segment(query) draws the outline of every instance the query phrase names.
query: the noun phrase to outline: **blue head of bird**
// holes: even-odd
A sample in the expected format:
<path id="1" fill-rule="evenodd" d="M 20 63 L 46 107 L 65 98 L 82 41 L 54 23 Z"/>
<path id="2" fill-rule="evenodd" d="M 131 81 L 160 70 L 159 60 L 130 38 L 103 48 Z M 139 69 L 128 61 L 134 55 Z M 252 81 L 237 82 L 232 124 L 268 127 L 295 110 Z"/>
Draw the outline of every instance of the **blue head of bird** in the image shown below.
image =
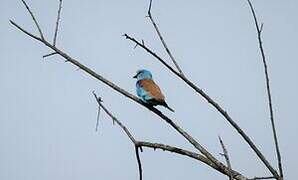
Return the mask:
<path id="1" fill-rule="evenodd" d="M 138 80 L 148 79 L 152 79 L 152 75 L 151 72 L 145 69 L 141 69 L 143 70 L 138 70 L 136 74 L 133 78 L 136 78 Z"/>

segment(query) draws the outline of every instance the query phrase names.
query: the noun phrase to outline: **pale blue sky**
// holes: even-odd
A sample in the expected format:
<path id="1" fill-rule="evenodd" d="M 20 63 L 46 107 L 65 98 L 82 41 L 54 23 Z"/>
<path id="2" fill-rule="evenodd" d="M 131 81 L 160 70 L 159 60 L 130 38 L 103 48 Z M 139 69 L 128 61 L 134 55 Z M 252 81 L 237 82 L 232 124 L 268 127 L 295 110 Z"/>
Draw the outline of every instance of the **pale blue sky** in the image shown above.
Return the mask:
<path id="1" fill-rule="evenodd" d="M 194 150 L 190 145 L 166 124 L 153 114 L 80 71 L 57 56 L 43 60 L 42 55 L 49 53 L 48 49 L 18 31 L 9 24 L 9 19 L 13 19 L 23 27 L 37 33 L 33 23 L 20 0 L 1 0 L 0 11 L 0 80 L 1 84 L 0 119 L 0 179 L 11 180 L 56 180 L 107 179 L 113 180 L 126 179 L 138 179 L 138 172 L 133 145 L 117 126 L 113 126 L 110 120 L 105 114 L 101 114 L 99 132 L 94 131 L 96 119 L 97 105 L 91 92 L 95 90 L 102 97 L 106 105 L 132 132 L 138 139 L 175 145 Z M 221 150 L 217 137 L 221 135 L 229 150 L 232 166 L 246 176 L 261 176 L 269 174 L 247 145 L 218 112 L 205 101 L 140 48 L 133 49 L 134 45 L 120 35 L 127 33 L 139 39 L 144 39 L 145 43 L 168 60 L 149 20 L 145 18 L 148 4 L 147 0 L 129 0 L 125 1 L 107 0 L 94 1 L 64 0 L 62 12 L 62 17 L 57 46 L 96 71 L 130 92 L 135 93 L 135 80 L 131 78 L 137 69 L 146 68 L 152 71 L 155 81 L 159 84 L 167 99 L 168 104 L 176 110 L 174 114 L 163 108 L 158 108 L 177 120 L 179 124 L 220 159 L 224 160 L 219 154 Z M 257 39 L 251 13 L 245 0 L 209 0 L 175 1 L 166 0 L 153 2 L 153 14 L 171 50 L 187 76 L 224 107 L 239 125 L 248 133 L 272 164 L 276 167 L 276 160 L 274 152 L 267 105 L 263 68 L 257 43 Z M 298 25 L 298 0 L 279 1 L 275 0 L 253 1 L 260 22 L 264 22 L 263 40 L 271 78 L 273 102 L 286 179 L 295 179 L 297 167 L 298 127 L 297 119 L 298 65 L 297 61 Z M 227 178 L 212 169 L 196 161 L 173 154 L 145 149 L 141 156 L 143 167 L 144 180 L 212 179 L 219 180 Z M 27 0 L 40 23 L 46 37 L 52 39 L 58 4 L 58 0 Z"/>

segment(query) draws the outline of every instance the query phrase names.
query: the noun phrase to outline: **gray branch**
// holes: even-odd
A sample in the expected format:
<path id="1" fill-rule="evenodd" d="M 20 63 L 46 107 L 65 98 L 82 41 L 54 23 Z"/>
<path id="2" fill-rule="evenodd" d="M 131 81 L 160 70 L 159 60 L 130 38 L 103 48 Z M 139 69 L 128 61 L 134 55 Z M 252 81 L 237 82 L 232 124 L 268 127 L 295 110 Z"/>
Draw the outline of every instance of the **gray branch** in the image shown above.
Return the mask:
<path id="1" fill-rule="evenodd" d="M 135 149 L 137 161 L 139 169 L 139 179 L 142 180 L 142 166 L 139 154 L 139 148 L 141 148 L 137 145 L 135 145 Z"/>
<path id="2" fill-rule="evenodd" d="M 226 161 L 227 165 L 229 169 L 232 169 L 229 157 L 228 152 L 220 136 L 218 136 L 220 144 L 223 150 L 223 154 L 220 155 L 223 155 Z M 233 176 L 232 175 L 228 178 L 231 180 L 233 180 Z"/>
<path id="3" fill-rule="evenodd" d="M 278 160 L 279 174 L 281 179 L 283 179 L 283 172 L 282 167 L 281 154 L 279 148 L 278 142 L 276 129 L 275 126 L 273 110 L 272 103 L 271 93 L 270 88 L 269 77 L 266 59 L 262 43 L 262 36 L 261 36 L 263 28 L 263 23 L 262 23 L 260 28 L 258 22 L 258 21 L 252 4 L 250 0 L 247 0 L 248 3 L 250 7 L 254 20 L 257 32 L 259 47 L 261 53 L 264 69 L 266 85 L 268 100 L 268 104 L 270 112 L 270 118 L 271 122 L 272 130 L 274 141 L 277 159 Z M 272 174 L 276 177 L 277 177 L 276 174 Z"/>
<path id="4" fill-rule="evenodd" d="M 81 63 L 77 60 L 71 57 L 66 53 L 55 47 L 55 43 L 52 44 L 45 40 L 42 32 L 32 12 L 25 2 L 26 1 L 22 0 L 23 4 L 25 5 L 40 33 L 40 37 L 34 35 L 30 33 L 11 20 L 10 19 L 11 24 L 24 33 L 34 39 L 40 42 L 51 49 L 54 52 L 45 56 L 47 57 L 51 55 L 58 54 L 69 62 L 98 80 L 102 82 L 118 92 L 153 112 L 170 125 L 189 142 L 204 155 L 197 156 L 201 157 L 201 161 L 213 168 L 226 175 L 231 176 L 236 179 L 247 180 L 246 177 L 237 172 L 232 170 L 219 161 L 201 145 L 196 140 L 173 121 L 157 109 L 144 103 L 135 96 L 126 91 Z M 275 178 L 279 178 L 278 174 L 260 151 L 246 134 L 227 113 L 224 109 L 223 109 L 203 91 L 199 87 L 195 85 L 182 74 L 177 67 L 178 71 L 175 70 L 170 66 L 161 58 L 155 53 L 146 47 L 144 43 L 141 43 L 126 34 L 124 36 L 128 39 L 134 42 L 141 47 L 158 60 L 177 76 L 198 93 L 217 109 L 245 140 L 255 152 L 269 170 L 274 176 Z M 187 155 L 182 153 L 192 154 L 178 148 L 160 144 L 152 149 L 159 148 L 167 151 L 179 153 L 185 155 Z M 127 135 L 138 147 L 143 147 L 137 144 L 142 142 L 136 141 L 123 124 L 114 117 L 113 120 L 125 131 Z M 248 0 L 254 15 L 259 37 L 260 48 L 262 52 L 262 56 L 264 57 L 264 55 L 260 37 L 262 29 L 259 28 L 256 19 L 253 9 L 249 0 Z M 62 1 L 60 1 L 54 38 L 55 41 L 57 34 L 60 16 L 61 6 Z M 268 94 L 270 103 L 269 104 L 272 112 L 271 96 L 269 90 L 269 77 L 267 83 Z M 138 149 L 136 146 L 136 154 L 139 166 L 139 170 L 141 171 L 141 167 Z M 143 142 L 145 147 L 154 146 L 147 142 Z M 151 10 L 152 1 L 150 1 L 150 6 L 148 12 L 148 14 L 152 17 L 150 12 Z M 265 72 L 267 71 L 266 62 L 264 59 Z M 281 162 L 279 158 L 280 166 L 280 171 L 282 176 Z M 271 113 L 272 121 L 274 127 L 273 113 Z M 164 41 L 162 39 L 165 48 L 168 49 Z M 156 25 L 155 27 L 157 32 L 159 31 Z M 163 39 L 159 32 L 158 33 L 160 38 Z M 171 57 L 170 51 L 167 51 L 170 57 Z"/>
<path id="5" fill-rule="evenodd" d="M 71 63 L 84 71 L 95 78 L 107 85 L 118 92 L 136 102 L 141 105 L 145 107 L 157 115 L 166 122 L 170 125 L 180 134 L 190 143 L 203 154 L 210 160 L 225 172 L 229 173 L 229 168 L 222 163 L 218 160 L 210 153 L 197 141 L 189 134 L 179 126 L 172 120 L 157 109 L 145 103 L 140 100 L 135 96 L 126 91 L 97 73 L 91 69 L 82 64 L 77 60 L 71 57 L 70 56 L 47 41 L 33 35 L 28 32 L 22 28 L 12 21 L 11 21 L 13 25 L 15 25 L 19 30 L 39 41 L 51 49 L 56 52 L 61 56 L 66 59 L 66 61 Z M 245 177 L 241 175 L 242 176 L 240 177 L 245 179 Z"/>
<path id="6" fill-rule="evenodd" d="M 41 39 L 45 40 L 44 39 L 44 37 L 41 29 L 38 22 L 37 21 L 33 13 L 30 8 L 25 1 L 26 0 L 21 0 L 24 5 L 32 18 L 39 32 Z"/>
<path id="7" fill-rule="evenodd" d="M 188 85 L 199 94 L 206 100 L 221 114 L 225 117 L 225 118 L 237 131 L 253 150 L 271 173 L 275 176 L 277 177 L 278 175 L 276 171 L 272 166 L 270 163 L 261 152 L 249 137 L 240 127 L 228 114 L 221 106 L 205 93 L 202 89 L 197 86 L 184 76 L 183 76 L 166 63 L 163 59 L 150 49 L 146 46 L 142 44 L 134 38 L 126 34 L 124 34 L 125 38 L 135 43 L 146 51 L 154 57 L 170 70 L 173 73 L 186 83 Z"/>
<path id="8" fill-rule="evenodd" d="M 156 31 L 160 40 L 162 43 L 167 53 L 176 67 L 178 71 L 179 71 L 182 76 L 184 76 L 183 72 L 179 66 L 177 62 L 173 56 L 164 39 L 160 32 L 160 31 L 152 16 L 151 11 L 152 4 L 152 0 L 150 0 L 148 11 L 148 16 Z"/>
<path id="9" fill-rule="evenodd" d="M 160 149 L 164 151 L 172 152 L 178 154 L 190 157 L 204 163 L 205 164 L 228 176 L 230 177 L 232 176 L 236 179 L 242 180 L 246 180 L 247 179 L 238 172 L 231 169 L 230 168 L 228 172 L 226 169 L 222 168 L 219 167 L 203 155 L 193 152 L 176 147 L 168 145 L 158 143 L 154 143 L 143 141 L 137 141 L 127 127 L 122 123 L 103 105 L 100 97 L 98 97 L 93 91 L 93 94 L 98 104 L 108 115 L 112 120 L 114 122 L 122 129 L 133 143 L 134 143 L 135 147 L 136 156 L 139 168 L 140 176 L 140 180 L 142 177 L 142 170 L 141 163 L 139 155 L 139 148 L 145 147 L 154 149 Z"/>
<path id="10" fill-rule="evenodd" d="M 54 34 L 53 43 L 54 46 L 56 46 L 56 42 L 58 31 L 60 19 L 60 17 L 62 6 L 62 0 L 59 0 L 59 6 L 57 14 L 57 18 L 56 23 Z"/>
<path id="11" fill-rule="evenodd" d="M 277 179 L 273 176 L 268 176 L 270 177 L 255 177 L 247 180 L 256 180 L 269 179 Z"/>

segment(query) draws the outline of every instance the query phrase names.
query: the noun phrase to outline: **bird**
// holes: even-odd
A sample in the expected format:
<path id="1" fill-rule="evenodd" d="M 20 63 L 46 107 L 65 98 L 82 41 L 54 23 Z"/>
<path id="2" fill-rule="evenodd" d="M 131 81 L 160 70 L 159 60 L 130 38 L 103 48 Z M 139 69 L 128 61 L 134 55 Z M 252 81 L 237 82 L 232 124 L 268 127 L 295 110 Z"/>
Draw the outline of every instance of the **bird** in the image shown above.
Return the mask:
<path id="1" fill-rule="evenodd" d="M 173 112 L 174 112 L 174 110 L 168 106 L 165 100 L 165 96 L 162 93 L 159 87 L 153 80 L 153 79 L 152 75 L 150 71 L 145 69 L 140 69 L 142 70 L 138 70 L 135 76 L 132 77 L 137 79 L 136 86 L 136 92 L 139 98 L 145 103 L 152 106 L 160 105 L 163 106 Z"/>

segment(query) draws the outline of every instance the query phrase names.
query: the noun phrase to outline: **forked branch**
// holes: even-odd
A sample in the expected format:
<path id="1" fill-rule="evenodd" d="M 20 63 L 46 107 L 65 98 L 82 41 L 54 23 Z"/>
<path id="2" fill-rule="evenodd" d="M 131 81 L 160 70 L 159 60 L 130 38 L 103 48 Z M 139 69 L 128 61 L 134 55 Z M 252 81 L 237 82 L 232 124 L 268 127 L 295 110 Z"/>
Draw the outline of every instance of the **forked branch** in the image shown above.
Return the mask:
<path id="1" fill-rule="evenodd" d="M 118 92 L 134 101 L 150 110 L 152 112 L 157 115 L 171 126 L 190 143 L 218 167 L 228 174 L 230 169 L 218 160 L 209 152 L 197 141 L 189 134 L 179 126 L 172 120 L 157 109 L 144 103 L 135 96 L 121 88 L 107 79 L 100 75 L 96 73 L 96 72 L 82 64 L 77 60 L 71 57 L 70 56 L 47 41 L 33 35 L 27 31 L 22 28 L 12 21 L 11 21 L 13 25 L 14 25 L 21 31 L 39 41 L 54 51 L 61 56 L 66 59 L 66 61 L 71 63 L 87 73 L 102 82 Z M 241 179 L 246 178 L 243 176 L 239 173 L 237 176 Z"/>
<path id="2" fill-rule="evenodd" d="M 148 16 L 156 31 L 160 40 L 162 43 L 167 53 L 176 67 L 179 72 L 182 76 L 184 76 L 183 72 L 177 62 L 173 56 L 164 39 L 160 32 L 160 31 L 152 16 L 151 12 L 152 6 L 152 0 L 150 0 L 148 11 Z"/>
<path id="3" fill-rule="evenodd" d="M 61 6 L 62 0 L 60 0 L 59 8 L 58 12 L 54 38 L 53 45 L 44 39 L 42 32 L 32 12 L 25 2 L 24 0 L 22 1 L 26 7 L 39 31 L 40 37 L 34 35 L 21 27 L 14 22 L 10 20 L 11 24 L 24 33 L 34 39 L 37 40 L 54 51 L 54 52 L 49 55 L 58 54 L 77 67 L 110 87 L 125 96 L 139 104 L 145 107 L 149 110 L 157 115 L 166 122 L 172 127 L 190 143 L 204 155 L 191 154 L 193 153 L 191 152 L 171 146 L 146 142 L 139 142 L 135 140 L 128 130 L 126 132 L 124 126 L 121 126 L 121 121 L 119 125 L 126 133 L 127 135 L 135 145 L 136 150 L 136 154 L 138 161 L 140 174 L 140 178 L 142 178 L 141 172 L 142 168 L 141 168 L 138 148 L 145 147 L 157 148 L 172 152 L 173 152 L 195 158 L 224 174 L 230 177 L 232 175 L 234 179 L 238 179 L 242 180 L 247 179 L 246 177 L 237 172 L 232 170 L 219 161 L 201 145 L 189 134 L 185 131 L 172 120 L 157 109 L 144 103 L 135 96 L 126 91 L 110 81 L 89 68 L 80 63 L 79 61 L 71 57 L 66 53 L 59 49 L 55 46 L 60 16 Z M 277 173 L 273 168 L 270 163 L 266 160 L 264 156 L 244 132 L 220 106 L 203 91 L 184 76 L 180 68 L 176 71 L 170 66 L 161 58 L 155 53 L 145 46 L 145 44 L 139 42 L 126 34 L 125 35 L 126 38 L 136 43 L 136 45 L 140 46 L 152 55 L 164 65 L 172 72 L 202 96 L 220 112 L 227 120 L 238 132 L 245 140 L 256 153 L 275 178 L 279 177 Z M 148 13 L 152 17 L 150 12 L 151 10 L 152 1 L 150 1 Z M 262 28 L 258 28 L 258 33 L 261 33 Z M 161 40 L 166 48 L 167 47 L 163 40 Z M 159 32 L 159 31 L 156 25 L 156 31 Z M 171 58 L 171 54 L 169 50 L 169 55 Z M 114 116 L 113 120 L 117 122 Z M 161 35 L 159 37 L 163 39 Z M 249 4 L 251 2 L 248 0 Z M 272 119 L 273 121 L 273 114 Z"/>
<path id="4" fill-rule="evenodd" d="M 139 172 L 139 179 L 142 180 L 142 167 L 140 158 L 139 153 L 139 148 L 141 148 L 141 146 L 139 146 L 137 142 L 133 136 L 127 128 L 111 113 L 109 111 L 102 103 L 102 102 L 101 98 L 97 96 L 95 92 L 93 90 L 93 94 L 98 104 L 99 108 L 102 108 L 107 115 L 112 119 L 113 123 L 116 122 L 118 126 L 119 125 L 129 138 L 134 144 L 135 146 L 135 150 L 136 156 Z"/>
<path id="5" fill-rule="evenodd" d="M 143 141 L 137 141 L 127 127 L 109 111 L 102 103 L 102 101 L 100 97 L 98 97 L 93 91 L 93 94 L 98 104 L 111 119 L 112 119 L 113 123 L 115 122 L 126 134 L 133 143 L 134 143 L 135 147 L 136 156 L 138 164 L 140 176 L 140 180 L 142 177 L 142 170 L 141 161 L 139 155 L 139 150 L 140 148 L 142 152 L 142 148 L 145 147 L 153 149 L 160 149 L 164 151 L 170 152 L 186 156 L 204 163 L 205 164 L 228 176 L 230 177 L 234 175 L 235 179 L 243 180 L 247 179 L 239 173 L 231 169 L 228 172 L 227 169 L 226 169 L 219 167 L 203 155 L 176 147 L 168 145 L 158 143 L 154 143 Z"/>
<path id="6" fill-rule="evenodd" d="M 221 106 L 205 93 L 202 89 L 197 86 L 187 78 L 175 70 L 169 65 L 158 55 L 146 46 L 142 44 L 134 38 L 126 34 L 124 34 L 125 38 L 135 43 L 146 51 L 154 57 L 173 73 L 177 76 L 200 95 L 212 105 L 219 113 L 223 115 L 228 122 L 232 125 L 253 150 L 271 173 L 276 177 L 278 177 L 278 173 L 276 171 L 265 157 L 253 142 L 250 138 L 240 127 L 228 114 Z"/>

